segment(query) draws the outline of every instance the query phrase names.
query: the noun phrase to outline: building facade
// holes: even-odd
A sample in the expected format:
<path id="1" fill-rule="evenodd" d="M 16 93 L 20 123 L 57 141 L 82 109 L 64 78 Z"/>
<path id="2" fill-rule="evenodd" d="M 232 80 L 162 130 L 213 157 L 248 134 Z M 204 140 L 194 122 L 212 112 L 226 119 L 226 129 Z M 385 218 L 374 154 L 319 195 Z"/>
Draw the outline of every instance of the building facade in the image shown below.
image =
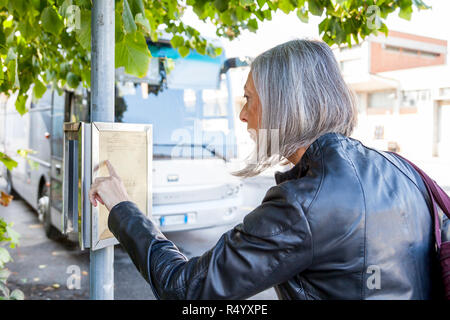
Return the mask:
<path id="1" fill-rule="evenodd" d="M 394 31 L 390 31 L 388 36 L 381 35 L 368 37 L 363 43 L 350 47 L 332 48 L 339 63 L 345 80 L 355 93 L 358 101 L 358 125 L 353 136 L 368 145 L 380 149 L 397 151 L 411 158 L 422 158 L 435 157 L 450 158 L 450 67 L 447 60 L 447 41 Z"/>

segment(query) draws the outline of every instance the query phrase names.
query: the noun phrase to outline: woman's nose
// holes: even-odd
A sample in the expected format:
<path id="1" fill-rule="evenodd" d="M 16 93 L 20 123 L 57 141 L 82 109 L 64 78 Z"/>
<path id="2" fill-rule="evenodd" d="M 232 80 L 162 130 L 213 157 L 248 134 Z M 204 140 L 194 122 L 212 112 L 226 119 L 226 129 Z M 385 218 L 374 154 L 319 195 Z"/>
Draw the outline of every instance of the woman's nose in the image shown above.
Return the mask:
<path id="1" fill-rule="evenodd" d="M 239 115 L 239 119 L 243 122 L 247 122 L 247 118 L 246 107 L 247 105 L 245 104 L 241 111 Z"/>

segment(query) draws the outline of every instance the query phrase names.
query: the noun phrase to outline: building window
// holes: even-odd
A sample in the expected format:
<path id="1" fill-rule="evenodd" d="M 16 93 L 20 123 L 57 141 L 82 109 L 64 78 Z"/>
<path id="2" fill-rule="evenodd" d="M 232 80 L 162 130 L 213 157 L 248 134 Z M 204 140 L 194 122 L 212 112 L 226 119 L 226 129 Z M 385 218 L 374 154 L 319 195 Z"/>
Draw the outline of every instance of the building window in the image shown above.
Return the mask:
<path id="1" fill-rule="evenodd" d="M 365 111 L 364 98 L 363 94 L 359 92 L 358 91 L 355 95 L 355 100 L 357 107 L 358 113 L 363 113 Z"/>
<path id="2" fill-rule="evenodd" d="M 412 49 L 402 48 L 402 53 L 409 55 L 417 56 L 419 55 L 419 51 L 417 50 Z"/>
<path id="3" fill-rule="evenodd" d="M 384 139 L 384 126 L 382 125 L 377 125 L 376 127 L 375 125 L 374 135 L 374 139 L 376 140 L 380 140 Z"/>
<path id="4" fill-rule="evenodd" d="M 393 46 L 389 45 L 386 45 L 385 48 L 386 51 L 394 52 L 396 53 L 400 53 L 400 47 Z"/>
<path id="5" fill-rule="evenodd" d="M 421 57 L 430 58 L 432 59 L 440 57 L 440 54 L 439 53 L 435 53 L 431 52 L 420 51 L 420 53 Z"/>
<path id="6" fill-rule="evenodd" d="M 389 45 L 385 45 L 384 48 L 385 50 L 390 52 L 392 53 L 403 54 L 407 55 L 418 56 L 432 59 L 440 57 L 440 53 L 419 50 L 417 49 L 412 49 L 395 46 Z"/>
<path id="7" fill-rule="evenodd" d="M 439 91 L 439 95 L 442 96 L 450 96 L 450 87 L 443 87 L 445 88 L 440 88 Z"/>
<path id="8" fill-rule="evenodd" d="M 395 104 L 396 96 L 396 92 L 394 91 L 384 91 L 380 92 L 376 92 L 370 93 L 368 95 L 368 108 L 377 109 L 393 109 L 393 108 Z"/>
<path id="9" fill-rule="evenodd" d="M 401 107 L 416 107 L 421 103 L 419 102 L 428 101 L 430 98 L 430 91 L 428 90 L 410 90 L 408 91 L 402 91 L 402 94 Z"/>

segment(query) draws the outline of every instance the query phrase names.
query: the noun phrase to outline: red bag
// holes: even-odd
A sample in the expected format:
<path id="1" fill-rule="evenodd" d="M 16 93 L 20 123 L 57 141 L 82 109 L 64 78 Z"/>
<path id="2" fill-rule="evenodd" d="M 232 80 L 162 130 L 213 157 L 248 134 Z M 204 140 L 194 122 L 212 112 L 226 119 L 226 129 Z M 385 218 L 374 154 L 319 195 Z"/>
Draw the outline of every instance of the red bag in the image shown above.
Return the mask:
<path id="1" fill-rule="evenodd" d="M 434 227 L 436 243 L 440 262 L 442 277 L 446 300 L 450 300 L 450 241 L 446 241 L 442 243 L 440 225 L 437 204 L 450 220 L 450 198 L 435 181 L 430 178 L 426 173 L 410 161 L 394 152 L 389 152 L 401 158 L 410 164 L 420 175 L 426 187 L 431 200 L 433 208 L 432 209 L 434 221 Z"/>

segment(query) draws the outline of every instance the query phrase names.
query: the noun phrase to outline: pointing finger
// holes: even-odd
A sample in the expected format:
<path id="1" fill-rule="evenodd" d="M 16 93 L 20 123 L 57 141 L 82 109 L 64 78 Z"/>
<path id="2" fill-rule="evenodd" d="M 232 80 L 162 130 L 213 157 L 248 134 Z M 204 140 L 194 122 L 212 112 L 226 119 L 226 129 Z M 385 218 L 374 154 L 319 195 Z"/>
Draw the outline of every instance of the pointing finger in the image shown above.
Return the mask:
<path id="1" fill-rule="evenodd" d="M 93 185 L 98 186 L 100 183 L 109 179 L 109 177 L 97 177 L 94 181 Z"/>
<path id="2" fill-rule="evenodd" d="M 105 162 L 108 168 L 108 170 L 111 176 L 118 178 L 119 178 L 116 172 L 115 171 L 115 170 L 109 160 L 105 160 Z"/>

